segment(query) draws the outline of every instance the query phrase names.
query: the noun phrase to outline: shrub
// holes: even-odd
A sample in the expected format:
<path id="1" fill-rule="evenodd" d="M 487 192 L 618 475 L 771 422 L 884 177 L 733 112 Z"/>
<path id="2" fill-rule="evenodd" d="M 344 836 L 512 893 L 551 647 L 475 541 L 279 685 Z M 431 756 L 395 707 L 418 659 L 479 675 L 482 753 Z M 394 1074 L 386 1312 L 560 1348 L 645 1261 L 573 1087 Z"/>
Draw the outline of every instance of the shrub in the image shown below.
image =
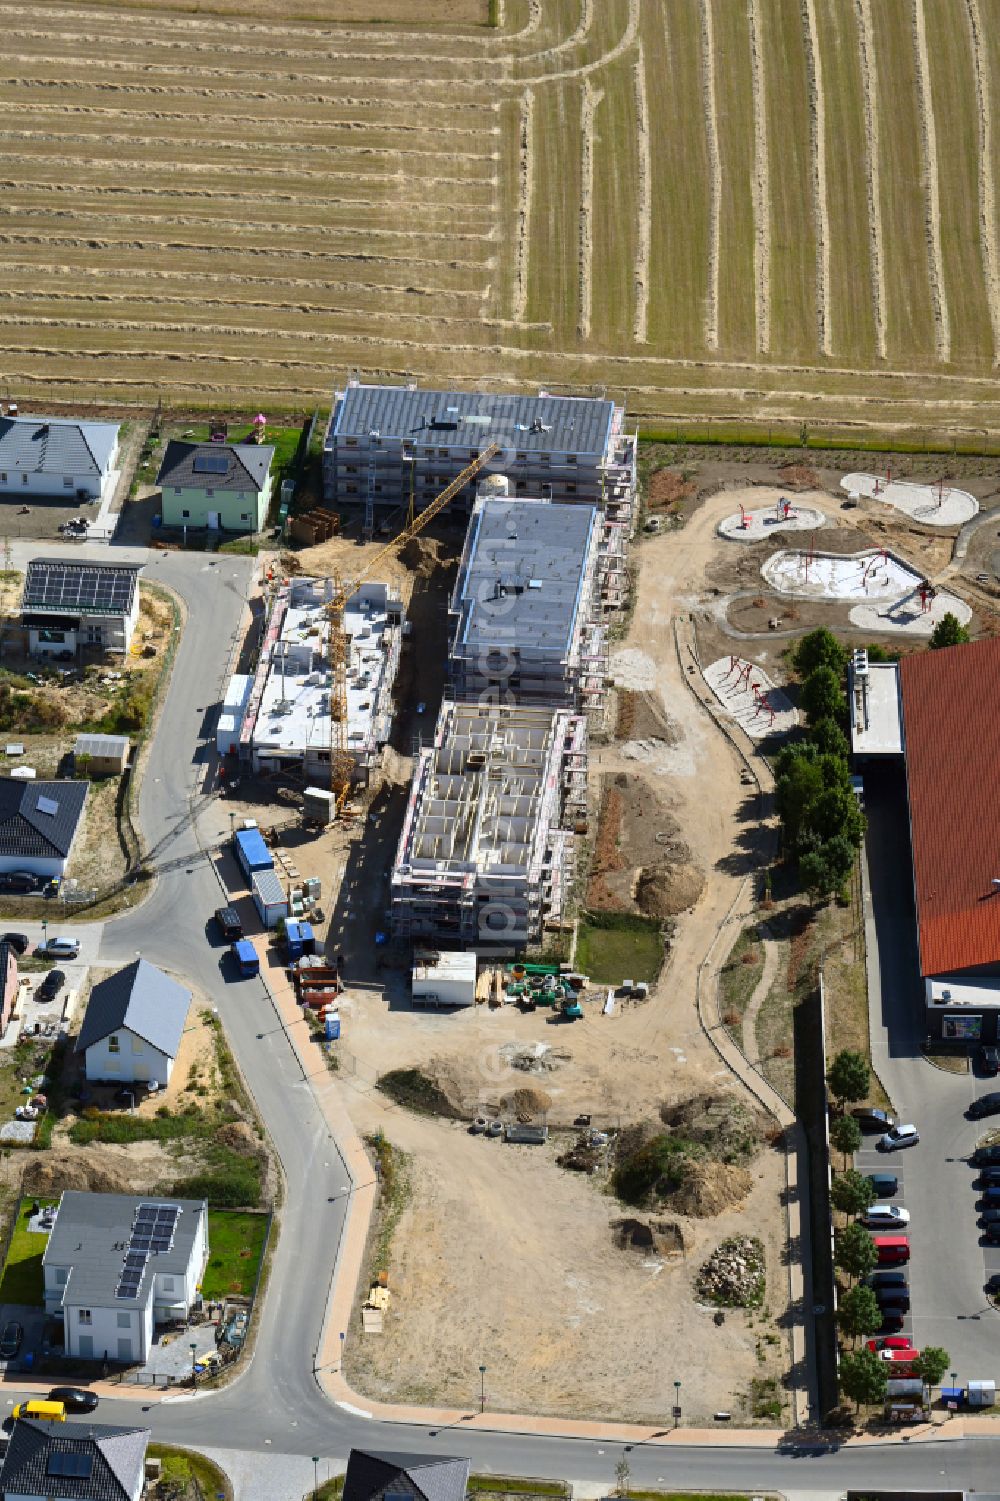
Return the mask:
<path id="1" fill-rule="evenodd" d="M 254 1208 L 259 1204 L 261 1195 L 260 1174 L 255 1162 L 244 1161 L 237 1165 L 218 1172 L 203 1172 L 176 1181 L 171 1190 L 172 1195 L 179 1198 L 204 1199 L 214 1208 Z"/>

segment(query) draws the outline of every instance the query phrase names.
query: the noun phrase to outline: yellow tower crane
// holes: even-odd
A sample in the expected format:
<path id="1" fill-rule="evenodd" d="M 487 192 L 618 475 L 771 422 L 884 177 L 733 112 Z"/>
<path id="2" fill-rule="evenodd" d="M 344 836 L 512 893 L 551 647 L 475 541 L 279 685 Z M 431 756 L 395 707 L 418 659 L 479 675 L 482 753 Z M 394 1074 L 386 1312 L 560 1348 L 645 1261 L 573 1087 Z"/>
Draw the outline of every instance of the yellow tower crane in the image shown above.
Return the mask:
<path id="1" fill-rule="evenodd" d="M 418 535 L 485 466 L 499 451 L 500 445 L 493 441 L 469 463 L 394 539 L 374 553 L 352 580 L 346 581 L 339 573 L 332 576 L 332 596 L 328 605 L 330 662 L 332 670 L 331 705 L 331 786 L 336 796 L 339 813 L 350 791 L 354 761 L 348 747 L 348 722 L 347 673 L 349 641 L 344 628 L 344 616 L 347 604 L 363 582 L 375 572 L 381 564 Z"/>

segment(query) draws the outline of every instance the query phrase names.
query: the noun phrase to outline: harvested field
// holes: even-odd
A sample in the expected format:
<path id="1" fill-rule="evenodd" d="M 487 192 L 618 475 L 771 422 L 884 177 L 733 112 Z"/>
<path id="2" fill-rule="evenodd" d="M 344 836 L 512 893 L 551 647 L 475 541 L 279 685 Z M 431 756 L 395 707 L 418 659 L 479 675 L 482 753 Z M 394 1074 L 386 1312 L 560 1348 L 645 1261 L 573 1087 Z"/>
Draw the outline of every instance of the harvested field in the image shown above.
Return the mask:
<path id="1" fill-rule="evenodd" d="M 917 442 L 956 432 L 981 443 L 1000 431 L 1000 394 L 992 380 L 1000 327 L 996 106 L 1000 52 L 983 0 L 959 0 L 956 16 L 928 0 L 856 0 L 836 6 L 788 0 L 508 0 L 494 29 L 486 0 L 184 0 L 155 8 L 125 0 L 0 0 L 8 72 L 0 80 L 3 209 L 0 215 L 0 342 L 9 384 L 25 399 L 206 406 L 310 408 L 352 367 L 374 378 L 626 391 L 632 411 L 651 426 L 690 428 L 710 417 L 724 433 L 762 425 L 789 433 L 876 427 Z"/>

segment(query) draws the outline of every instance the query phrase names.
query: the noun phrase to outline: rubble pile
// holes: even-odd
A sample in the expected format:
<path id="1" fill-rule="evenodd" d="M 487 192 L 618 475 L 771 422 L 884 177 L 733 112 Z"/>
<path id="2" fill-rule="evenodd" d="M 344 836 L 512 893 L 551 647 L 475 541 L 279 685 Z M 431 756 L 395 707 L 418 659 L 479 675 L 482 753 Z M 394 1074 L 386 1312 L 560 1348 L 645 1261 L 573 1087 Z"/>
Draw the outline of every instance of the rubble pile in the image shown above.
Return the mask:
<path id="1" fill-rule="evenodd" d="M 700 1268 L 696 1282 L 697 1295 L 706 1301 L 720 1306 L 735 1307 L 756 1306 L 762 1301 L 765 1287 L 765 1260 L 762 1242 L 755 1237 L 741 1236 L 730 1238 L 722 1242 Z"/>

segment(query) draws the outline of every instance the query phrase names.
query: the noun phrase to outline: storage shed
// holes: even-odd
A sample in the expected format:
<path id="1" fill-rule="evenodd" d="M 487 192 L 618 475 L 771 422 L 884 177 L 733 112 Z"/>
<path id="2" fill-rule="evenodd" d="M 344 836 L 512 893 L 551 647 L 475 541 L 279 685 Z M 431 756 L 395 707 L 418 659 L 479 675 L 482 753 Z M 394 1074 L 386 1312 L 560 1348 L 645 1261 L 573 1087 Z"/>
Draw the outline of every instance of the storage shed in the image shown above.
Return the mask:
<path id="1" fill-rule="evenodd" d="M 237 860 L 248 882 L 256 872 L 273 869 L 273 859 L 258 829 L 242 829 L 237 832 L 234 838 L 234 848 Z"/>
<path id="2" fill-rule="evenodd" d="M 413 1004 L 423 1006 L 453 1007 L 474 1005 L 475 1000 L 477 969 L 477 961 L 475 952 L 418 951 L 415 955 L 411 985 Z"/>
<path id="3" fill-rule="evenodd" d="M 276 927 L 279 921 L 288 917 L 288 899 L 280 880 L 275 871 L 271 868 L 256 871 L 251 877 L 251 887 L 253 900 L 261 920 L 268 929 Z"/>
<path id="4" fill-rule="evenodd" d="M 93 734 L 80 734 L 74 746 L 74 762 L 77 772 L 85 770 L 92 776 L 121 775 L 128 765 L 131 746 L 128 736 Z"/>

